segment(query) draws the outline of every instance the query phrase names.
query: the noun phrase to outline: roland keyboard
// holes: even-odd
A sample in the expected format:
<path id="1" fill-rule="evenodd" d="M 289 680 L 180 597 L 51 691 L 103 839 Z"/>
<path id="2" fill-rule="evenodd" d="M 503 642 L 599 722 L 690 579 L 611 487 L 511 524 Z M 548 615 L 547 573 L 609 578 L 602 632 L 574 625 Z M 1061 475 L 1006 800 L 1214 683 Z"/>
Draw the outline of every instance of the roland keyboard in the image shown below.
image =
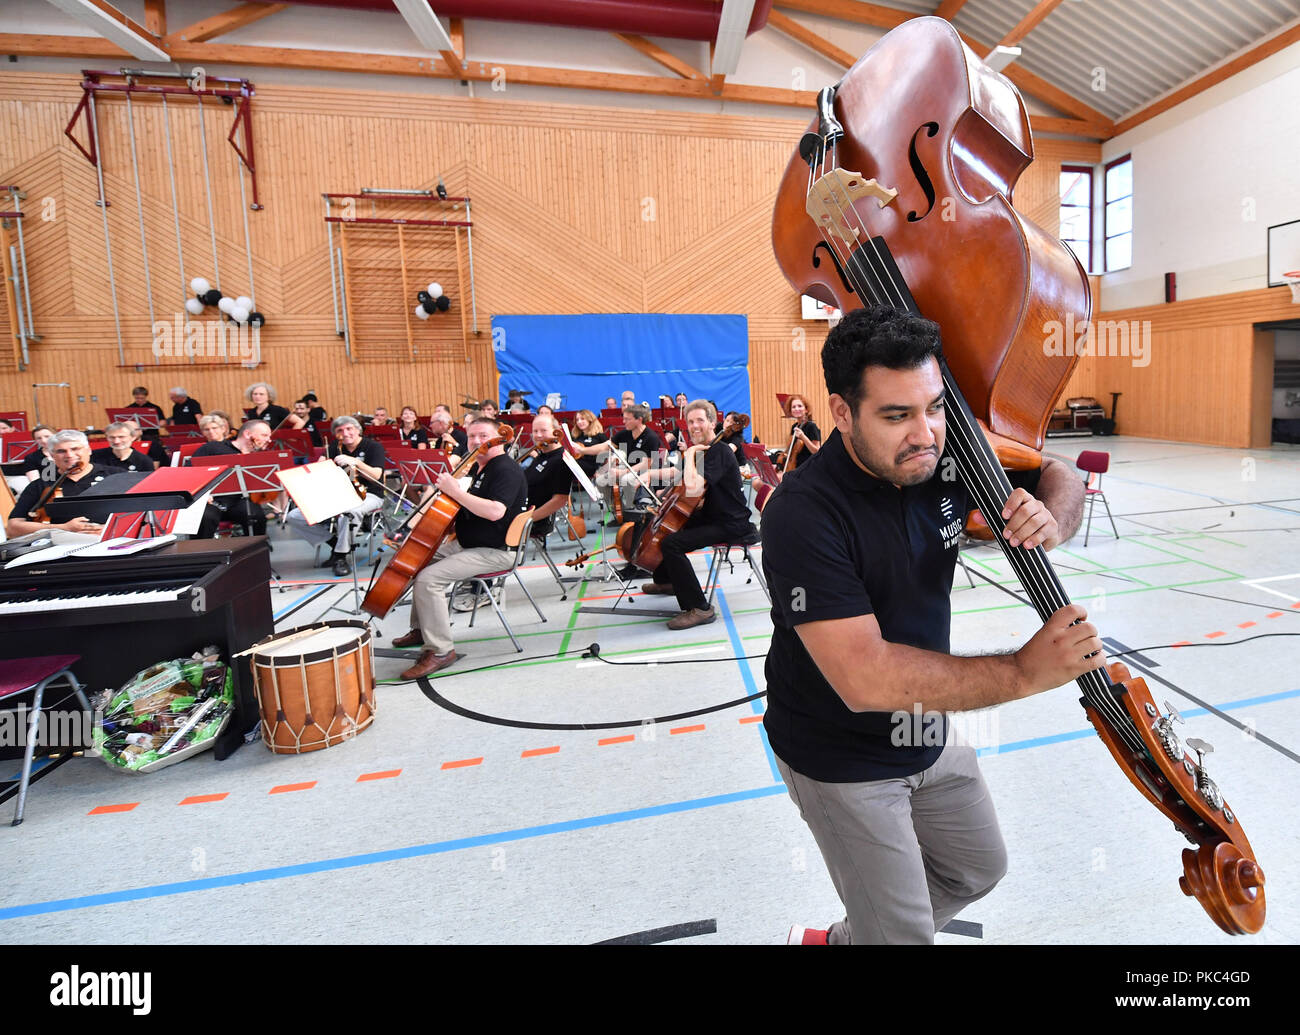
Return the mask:
<path id="1" fill-rule="evenodd" d="M 111 558 L 67 558 L 0 571 L 0 668 L 8 658 L 76 653 L 83 659 L 71 667 L 90 693 L 119 687 L 138 671 L 160 661 L 187 656 L 208 645 L 217 645 L 225 659 L 272 633 L 269 550 L 263 536 L 225 539 L 179 541 L 156 551 Z M 258 717 L 246 659 L 234 667 L 237 714 L 217 747 L 218 758 L 229 752 Z"/>

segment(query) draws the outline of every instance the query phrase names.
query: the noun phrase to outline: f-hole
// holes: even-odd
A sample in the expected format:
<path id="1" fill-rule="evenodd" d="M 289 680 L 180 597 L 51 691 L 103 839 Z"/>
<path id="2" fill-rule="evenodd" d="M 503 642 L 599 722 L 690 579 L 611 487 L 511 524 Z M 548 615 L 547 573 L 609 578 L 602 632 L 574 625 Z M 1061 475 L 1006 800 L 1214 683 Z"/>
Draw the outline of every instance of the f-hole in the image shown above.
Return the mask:
<path id="1" fill-rule="evenodd" d="M 928 204 L 925 212 L 918 214 L 914 210 L 908 213 L 907 218 L 908 222 L 917 222 L 924 218 L 932 211 L 936 196 L 933 184 L 917 152 L 916 141 L 923 129 L 928 137 L 934 137 L 940 128 L 937 122 L 929 122 L 924 124 L 914 133 L 909 145 L 909 161 L 914 174 L 926 196 Z"/>
<path id="2" fill-rule="evenodd" d="M 845 271 L 833 249 L 825 242 L 821 242 L 814 247 L 811 261 L 814 268 L 819 268 L 821 260 L 817 253 L 818 249 L 825 248 L 838 273 L 844 288 L 850 293 L 857 293 L 849 281 Z"/>

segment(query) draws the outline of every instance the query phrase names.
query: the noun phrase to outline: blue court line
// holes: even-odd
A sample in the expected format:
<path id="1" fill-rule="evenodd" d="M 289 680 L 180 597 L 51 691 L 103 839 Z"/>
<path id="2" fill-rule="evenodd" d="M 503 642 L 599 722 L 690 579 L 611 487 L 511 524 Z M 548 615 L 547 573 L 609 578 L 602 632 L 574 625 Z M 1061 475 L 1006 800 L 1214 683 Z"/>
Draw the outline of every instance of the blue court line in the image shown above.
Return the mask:
<path id="1" fill-rule="evenodd" d="M 328 585 L 317 588 L 304 598 L 295 601 L 273 614 L 273 621 L 278 619 L 284 614 L 299 606 L 303 605 L 313 599 L 328 591 L 333 586 Z"/>
<path id="2" fill-rule="evenodd" d="M 784 794 L 787 788 L 779 780 L 774 785 L 720 795 L 455 840 L 229 875 L 224 877 L 190 881 L 0 908 L 0 920 L 52 913 L 213 889 L 432 855 L 607 825 Z M 980 755 L 1002 754 L 1095 735 L 1092 729 L 1088 729 L 1016 742 L 998 750 L 978 749 Z M 1300 696 L 1300 688 L 1219 706 L 1223 711 Z M 1206 710 L 1198 708 L 1185 713 L 1191 716 Z"/>
<path id="3" fill-rule="evenodd" d="M 1003 747 L 977 749 L 977 756 L 1006 754 L 1010 752 L 1094 736 L 1096 731 L 1091 727 L 1085 729 L 1010 743 Z M 1231 711 L 1300 696 L 1300 688 L 1227 703 L 1215 706 L 1221 711 Z M 1185 718 L 1214 714 L 1203 708 L 1198 707 L 1180 712 Z"/>
<path id="4" fill-rule="evenodd" d="M 0 920 L 58 912 L 201 891 L 433 855 L 559 833 L 729 804 L 787 793 L 784 784 L 766 787 L 514 830 L 403 848 L 233 874 L 227 876 L 172 883 L 79 897 L 0 908 Z"/>
<path id="5" fill-rule="evenodd" d="M 756 695 L 759 691 L 748 660 L 742 659 L 745 652 L 724 593 L 720 588 L 716 590 L 715 598 L 719 604 L 748 695 Z M 775 763 L 775 759 L 765 731 L 759 723 L 761 740 L 771 771 L 773 780 L 780 783 L 781 777 Z M 754 714 L 763 714 L 762 702 L 757 699 L 749 703 Z"/>

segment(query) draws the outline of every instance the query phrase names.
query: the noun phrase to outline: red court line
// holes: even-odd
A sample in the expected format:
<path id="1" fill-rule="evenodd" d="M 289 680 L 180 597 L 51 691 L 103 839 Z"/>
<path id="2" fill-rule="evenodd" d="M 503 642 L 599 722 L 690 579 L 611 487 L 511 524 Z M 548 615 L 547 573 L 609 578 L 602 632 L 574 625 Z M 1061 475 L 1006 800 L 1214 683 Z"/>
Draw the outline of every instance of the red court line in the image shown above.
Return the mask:
<path id="1" fill-rule="evenodd" d="M 521 758 L 526 758 L 557 753 L 561 750 L 559 746 L 552 746 L 544 748 L 527 750 L 521 753 Z"/>
<path id="2" fill-rule="evenodd" d="M 695 725 L 682 727 L 672 728 L 669 731 L 671 736 L 672 735 L 691 732 L 702 731 L 706 728 L 704 724 Z"/>
<path id="3" fill-rule="evenodd" d="M 312 789 L 317 785 L 317 781 L 284 785 L 280 785 L 271 789 L 268 793 L 275 794 L 299 791 Z"/>
<path id="4" fill-rule="evenodd" d="M 1256 625 L 1257 623 L 1253 621 L 1248 621 L 1243 623 L 1239 623 L 1237 627 L 1243 629 L 1252 627 Z"/>
<path id="5" fill-rule="evenodd" d="M 764 717 L 763 715 L 757 715 L 753 716 L 745 717 L 738 720 L 740 724 L 745 724 L 762 722 Z"/>
<path id="6" fill-rule="evenodd" d="M 448 769 L 473 766 L 480 765 L 483 761 L 483 757 L 467 759 L 445 762 L 441 765 L 441 769 Z"/>
<path id="7" fill-rule="evenodd" d="M 1205 638 L 1209 638 L 1211 639 L 1221 637 L 1227 634 L 1222 631 L 1216 631 L 1208 634 L 1205 634 Z"/>
<path id="8" fill-rule="evenodd" d="M 358 777 L 356 782 L 361 782 L 393 778 L 401 774 L 402 769 L 385 771 L 363 774 Z"/>
<path id="9" fill-rule="evenodd" d="M 107 814 L 112 813 L 127 812 L 136 808 L 141 803 L 132 803 L 101 806 L 94 808 L 87 815 Z"/>
<path id="10" fill-rule="evenodd" d="M 598 746 L 603 746 L 624 743 L 632 742 L 636 739 L 634 735 L 626 735 L 617 737 L 603 738 L 598 741 Z"/>
<path id="11" fill-rule="evenodd" d="M 1271 613 L 1266 616 L 1268 618 L 1275 618 L 1280 616 L 1284 613 L 1275 611 Z"/>
<path id="12" fill-rule="evenodd" d="M 223 792 L 217 794 L 190 796 L 178 803 L 178 805 L 185 805 L 207 803 L 221 801 L 228 797 L 229 792 Z"/>

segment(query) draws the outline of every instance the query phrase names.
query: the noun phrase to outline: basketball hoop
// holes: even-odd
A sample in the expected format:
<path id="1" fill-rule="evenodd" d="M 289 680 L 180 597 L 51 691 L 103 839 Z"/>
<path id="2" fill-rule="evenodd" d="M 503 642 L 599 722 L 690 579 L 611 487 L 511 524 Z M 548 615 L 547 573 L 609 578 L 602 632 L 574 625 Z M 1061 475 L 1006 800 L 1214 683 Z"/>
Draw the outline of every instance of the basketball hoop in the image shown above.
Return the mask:
<path id="1" fill-rule="evenodd" d="M 1282 274 L 1281 278 L 1285 284 L 1289 286 L 1292 294 L 1292 299 L 1293 303 L 1300 304 L 1300 270 L 1293 270 Z"/>

